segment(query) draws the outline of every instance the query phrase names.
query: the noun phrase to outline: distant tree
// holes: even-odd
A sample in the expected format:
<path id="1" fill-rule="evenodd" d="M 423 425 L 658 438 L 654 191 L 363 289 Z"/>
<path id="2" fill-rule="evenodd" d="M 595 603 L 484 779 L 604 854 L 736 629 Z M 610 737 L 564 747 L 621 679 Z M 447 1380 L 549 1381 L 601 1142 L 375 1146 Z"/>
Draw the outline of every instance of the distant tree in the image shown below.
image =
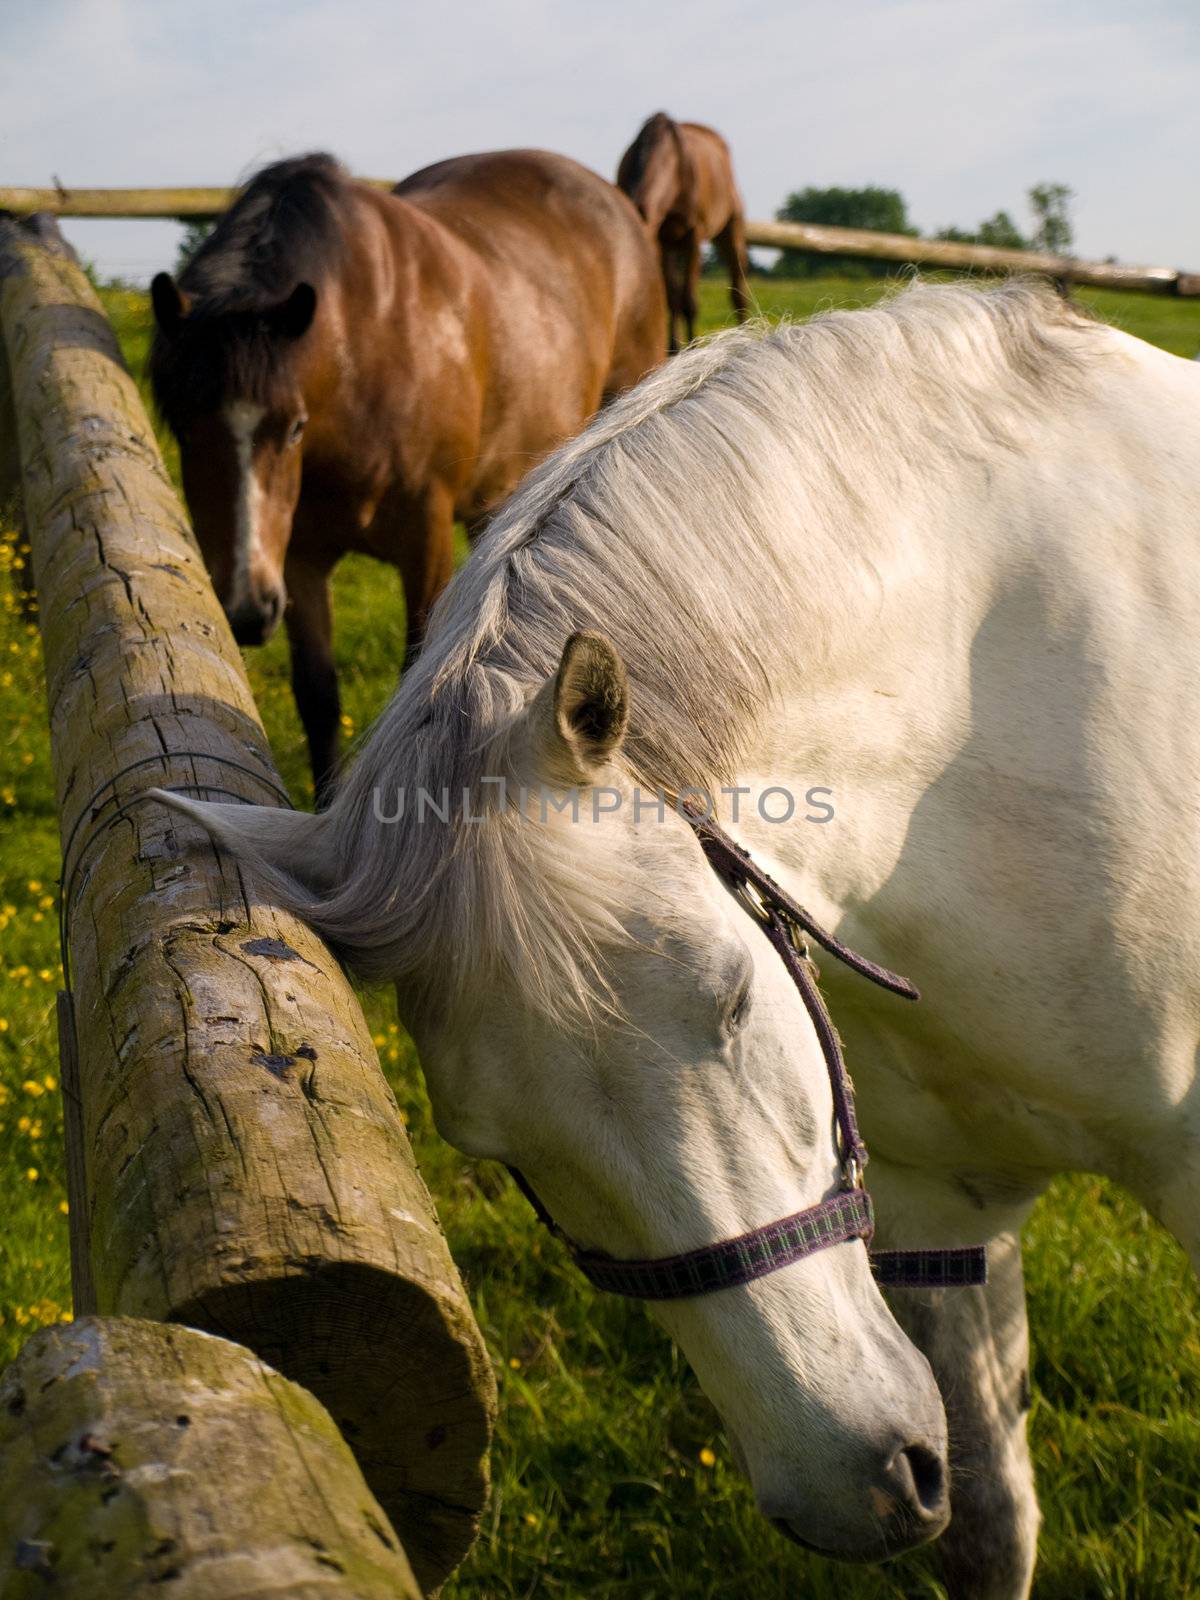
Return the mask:
<path id="1" fill-rule="evenodd" d="M 1024 250 L 1030 248 L 1029 244 L 1006 211 L 1000 210 L 992 217 L 981 222 L 976 230 L 972 232 L 953 227 L 942 228 L 933 236 L 937 239 L 969 244 L 978 244 L 1007 249 Z"/>
<path id="2" fill-rule="evenodd" d="M 183 230 L 178 249 L 175 266 L 176 275 L 183 270 L 201 244 L 211 232 L 215 224 L 211 219 L 190 217 L 177 219 Z"/>
<path id="3" fill-rule="evenodd" d="M 1067 185 L 1052 183 L 1041 183 L 1030 188 L 1027 197 L 1036 225 L 1031 241 L 1032 248 L 1055 254 L 1069 254 L 1073 243 L 1073 231 L 1069 215 L 1069 205 L 1075 194 Z"/>
<path id="4" fill-rule="evenodd" d="M 877 186 L 859 189 L 810 187 L 791 193 L 776 213 L 777 220 L 872 230 L 916 237 L 918 232 L 908 221 L 906 201 L 898 191 Z M 774 272 L 782 277 L 802 277 L 832 274 L 851 276 L 884 276 L 895 269 L 894 264 L 848 257 L 816 256 L 801 251 L 783 250 Z"/>
<path id="5" fill-rule="evenodd" d="M 998 210 L 992 217 L 981 222 L 978 233 L 978 243 L 1004 249 L 1024 250 L 1029 248 L 1029 242 L 1022 234 L 1006 211 Z"/>

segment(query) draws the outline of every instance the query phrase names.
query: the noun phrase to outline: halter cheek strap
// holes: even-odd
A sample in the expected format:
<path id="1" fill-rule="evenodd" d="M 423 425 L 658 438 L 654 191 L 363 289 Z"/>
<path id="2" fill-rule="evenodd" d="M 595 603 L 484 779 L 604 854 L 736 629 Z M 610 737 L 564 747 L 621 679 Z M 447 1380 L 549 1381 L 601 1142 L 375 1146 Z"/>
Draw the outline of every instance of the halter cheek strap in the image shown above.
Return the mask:
<path id="1" fill-rule="evenodd" d="M 796 984 L 819 1041 L 832 1090 L 842 1184 L 835 1194 L 801 1211 L 729 1239 L 670 1257 L 624 1260 L 580 1249 L 557 1226 L 520 1172 L 509 1170 L 542 1222 L 566 1245 L 579 1269 L 599 1289 L 631 1298 L 654 1300 L 690 1298 L 749 1283 L 832 1246 L 860 1238 L 869 1244 L 874 1230 L 873 1206 L 862 1180 L 869 1155 L 858 1128 L 852 1090 L 838 1037 L 810 971 L 803 936 L 808 935 L 844 964 L 889 991 L 915 1002 L 920 994 L 908 980 L 862 957 L 829 934 L 709 817 L 686 813 L 710 864 L 758 921 Z M 983 1284 L 987 1275 L 985 1247 L 870 1252 L 871 1268 L 879 1284 L 895 1287 L 946 1288 Z"/>

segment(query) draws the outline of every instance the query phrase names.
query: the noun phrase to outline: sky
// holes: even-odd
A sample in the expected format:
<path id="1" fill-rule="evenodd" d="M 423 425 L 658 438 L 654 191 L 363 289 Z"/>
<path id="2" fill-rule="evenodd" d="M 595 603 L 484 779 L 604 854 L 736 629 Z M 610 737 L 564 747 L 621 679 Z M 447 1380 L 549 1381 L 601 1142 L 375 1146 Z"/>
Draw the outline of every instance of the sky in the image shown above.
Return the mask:
<path id="1" fill-rule="evenodd" d="M 281 155 L 326 148 L 362 175 L 398 178 L 449 154 L 526 145 L 565 152 L 608 176 L 643 119 L 655 110 L 717 126 L 729 140 L 750 217 L 768 218 L 794 188 L 877 184 L 901 190 L 917 228 L 970 227 L 1002 207 L 1027 227 L 1026 189 L 1041 180 L 1069 184 L 1078 254 L 1200 270 L 1200 4 L 1186 0 L 845 0 L 817 5 L 805 0 L 499 0 L 490 6 L 439 0 L 115 0 L 0 0 L 0 60 L 5 63 L 0 140 L 0 186 L 230 185 Z M 103 274 L 142 279 L 174 261 L 180 231 L 171 222 L 70 221 L 66 233 Z"/>

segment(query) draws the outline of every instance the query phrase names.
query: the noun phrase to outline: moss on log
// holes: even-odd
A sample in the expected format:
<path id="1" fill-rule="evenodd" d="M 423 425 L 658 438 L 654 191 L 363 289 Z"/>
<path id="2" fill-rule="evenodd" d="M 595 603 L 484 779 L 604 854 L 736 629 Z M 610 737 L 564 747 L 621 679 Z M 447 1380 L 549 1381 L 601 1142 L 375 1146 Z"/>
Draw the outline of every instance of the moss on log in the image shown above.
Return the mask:
<path id="1" fill-rule="evenodd" d="M 0 1381 L 0 1596 L 5 1600 L 161 1600 L 411 1600 L 420 1594 L 403 1549 L 328 1413 L 314 1397 L 235 1344 L 191 1329 L 125 1318 L 95 1319 L 44 1329 L 32 1338 Z"/>
<path id="2" fill-rule="evenodd" d="M 54 769 L 64 850 L 64 882 L 86 1194 L 73 1194 L 101 1312 L 184 1322 L 231 1337 L 319 1396 L 344 1430 L 426 1589 L 442 1579 L 469 1546 L 485 1496 L 494 1383 L 485 1350 L 381 1071 L 359 1006 L 330 952 L 305 926 L 262 901 L 236 863 L 217 854 L 204 834 L 142 793 L 153 785 L 268 803 L 283 796 L 243 667 L 113 334 L 82 272 L 0 223 L 0 311 L 20 440 L 24 502 L 40 605 Z"/>

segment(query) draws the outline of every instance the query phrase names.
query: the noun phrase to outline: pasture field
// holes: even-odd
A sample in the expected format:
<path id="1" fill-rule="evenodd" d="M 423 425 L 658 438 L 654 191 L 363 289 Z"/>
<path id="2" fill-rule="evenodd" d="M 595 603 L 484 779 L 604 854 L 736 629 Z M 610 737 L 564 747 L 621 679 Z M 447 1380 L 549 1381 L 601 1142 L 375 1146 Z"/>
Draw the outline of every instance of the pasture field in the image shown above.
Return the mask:
<path id="1" fill-rule="evenodd" d="M 498 1166 L 466 1161 L 435 1134 L 412 1047 L 397 1022 L 390 993 L 364 995 L 376 1042 L 492 1351 L 502 1393 L 492 1498 L 476 1550 L 444 1592 L 448 1600 L 515 1600 L 536 1595 L 609 1599 L 897 1600 L 941 1595 L 927 1551 L 875 1570 L 832 1567 L 788 1545 L 761 1520 L 731 1463 L 715 1418 L 683 1362 L 641 1309 L 594 1293 L 573 1271 Z M 1040 1600 L 1184 1600 L 1200 1590 L 1200 1293 L 1180 1251 L 1130 1200 L 1100 1180 L 1059 1180 L 1040 1204 L 1028 1231 L 1027 1266 L 1034 1353 L 1032 1430 L 1045 1520 L 1036 1593 Z M 53 1004 L 60 974 L 55 910 L 59 859 L 37 639 L 5 581 L 0 616 L 0 1366 L 38 1325 L 57 1320 L 70 1305 L 62 1141 Z M 339 569 L 336 600 L 338 655 L 347 735 L 361 733 L 392 691 L 403 644 L 403 603 L 395 574 L 353 557 Z M 277 759 L 298 803 L 309 804 L 306 768 L 281 637 L 246 660 Z M 1200 303 L 1087 291 L 1080 295 L 1104 317 L 1185 357 L 1200 351 Z M 881 282 L 753 280 L 751 286 L 764 314 L 802 316 L 830 305 L 867 303 L 886 288 Z M 146 296 L 117 288 L 104 294 L 135 373 L 144 367 L 150 327 Z M 724 282 L 703 281 L 704 328 L 718 327 L 728 316 Z"/>

